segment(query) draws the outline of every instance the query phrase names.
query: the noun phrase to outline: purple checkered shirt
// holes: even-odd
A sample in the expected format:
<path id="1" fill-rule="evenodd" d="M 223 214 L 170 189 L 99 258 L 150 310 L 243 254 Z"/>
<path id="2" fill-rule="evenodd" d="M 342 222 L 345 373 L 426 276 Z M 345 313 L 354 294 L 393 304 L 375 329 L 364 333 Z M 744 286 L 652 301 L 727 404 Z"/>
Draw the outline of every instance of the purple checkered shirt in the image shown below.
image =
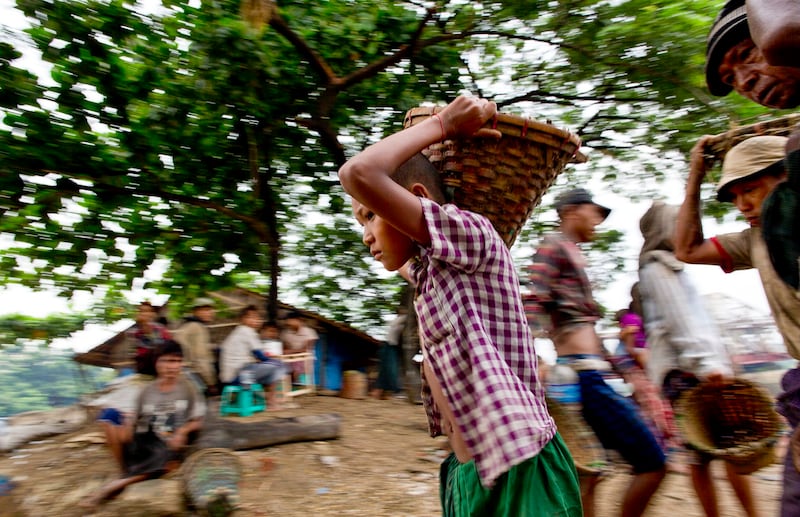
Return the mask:
<path id="1" fill-rule="evenodd" d="M 496 478 L 514 466 L 539 453 L 555 434 L 556 427 L 547 410 L 543 390 L 537 375 L 537 360 L 532 337 L 521 302 L 518 279 L 509 251 L 486 217 L 448 205 L 441 206 L 423 197 L 421 202 L 431 239 L 431 248 L 422 249 L 419 261 L 410 269 L 417 282 L 416 306 L 424 359 L 437 377 L 453 412 L 458 427 L 475 461 L 482 483 L 489 488 Z M 423 398 L 432 437 L 441 434 L 439 410 L 433 402 L 427 382 L 423 377 Z"/>

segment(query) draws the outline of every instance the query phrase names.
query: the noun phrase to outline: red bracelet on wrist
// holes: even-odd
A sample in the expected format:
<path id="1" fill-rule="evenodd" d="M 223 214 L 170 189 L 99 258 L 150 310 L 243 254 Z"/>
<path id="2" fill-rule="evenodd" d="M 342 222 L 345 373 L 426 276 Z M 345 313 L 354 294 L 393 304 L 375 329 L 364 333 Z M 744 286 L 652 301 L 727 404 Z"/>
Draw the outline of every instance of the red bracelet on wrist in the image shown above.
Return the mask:
<path id="1" fill-rule="evenodd" d="M 443 122 L 439 114 L 435 112 L 432 116 L 432 118 L 436 118 L 438 120 L 441 130 L 441 141 L 444 141 L 446 138 L 446 133 Z"/>

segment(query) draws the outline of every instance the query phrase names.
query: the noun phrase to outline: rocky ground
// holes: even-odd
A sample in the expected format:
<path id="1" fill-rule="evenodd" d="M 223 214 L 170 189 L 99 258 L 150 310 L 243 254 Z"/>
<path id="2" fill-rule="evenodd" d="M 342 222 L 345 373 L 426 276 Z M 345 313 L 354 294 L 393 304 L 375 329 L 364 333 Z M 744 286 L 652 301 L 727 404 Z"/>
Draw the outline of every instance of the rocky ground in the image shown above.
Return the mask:
<path id="1" fill-rule="evenodd" d="M 342 416 L 341 437 L 331 441 L 292 443 L 236 453 L 243 467 L 240 489 L 241 504 L 236 516 L 433 516 L 439 514 L 437 471 L 447 443 L 442 439 L 432 439 L 426 434 L 424 413 L 421 407 L 402 400 L 359 400 L 307 395 L 295 398 L 296 408 L 253 415 L 248 420 L 320 413 L 338 413 Z M 105 446 L 98 426 L 91 424 L 79 431 L 32 443 L 0 456 L 0 475 L 10 476 L 16 485 L 9 496 L 0 497 L 0 515 L 77 517 L 88 514 L 76 504 L 103 483 L 118 474 Z M 128 489 L 121 497 L 102 506 L 94 515 L 111 517 L 145 515 L 187 515 L 182 507 L 180 474 L 169 479 L 153 481 Z M 655 497 L 646 515 L 652 517 L 698 517 L 703 515 L 691 490 L 688 475 L 672 471 Z M 772 465 L 754 474 L 755 488 L 763 517 L 777 514 L 781 472 L 779 465 Z M 599 486 L 598 517 L 618 515 L 621 496 L 630 478 L 622 467 L 615 469 Z M 722 517 L 737 517 L 742 515 L 729 487 L 717 471 Z"/>

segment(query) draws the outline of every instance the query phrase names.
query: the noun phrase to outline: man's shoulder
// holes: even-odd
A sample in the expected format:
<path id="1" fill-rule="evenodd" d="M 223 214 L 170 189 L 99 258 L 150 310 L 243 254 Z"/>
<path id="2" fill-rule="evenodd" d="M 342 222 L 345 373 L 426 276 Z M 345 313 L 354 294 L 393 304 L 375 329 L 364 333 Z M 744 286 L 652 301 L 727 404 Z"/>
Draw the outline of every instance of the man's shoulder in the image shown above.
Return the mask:
<path id="1" fill-rule="evenodd" d="M 174 329 L 173 333 L 176 339 L 179 339 L 183 336 L 194 336 L 203 331 L 207 329 L 206 325 L 201 322 L 197 320 L 189 320 L 183 322 L 180 326 Z"/>
<path id="2" fill-rule="evenodd" d="M 740 231 L 721 234 L 711 238 L 724 248 L 727 249 L 734 247 L 749 251 L 755 239 L 760 237 L 760 229 L 756 227 L 749 227 Z"/>
<path id="3" fill-rule="evenodd" d="M 198 319 L 192 318 L 186 318 L 181 324 L 178 328 L 187 328 L 204 327 L 207 325 Z"/>
<path id="4" fill-rule="evenodd" d="M 541 240 L 536 250 L 536 255 L 542 257 L 563 255 L 567 255 L 567 249 L 565 245 L 569 242 L 560 232 L 553 232 L 544 235 Z"/>
<path id="5" fill-rule="evenodd" d="M 240 324 L 235 326 L 226 339 L 238 339 L 242 337 L 248 333 L 247 331 L 252 329 L 245 325 Z"/>
<path id="6" fill-rule="evenodd" d="M 179 378 L 177 384 L 178 389 L 186 396 L 191 398 L 196 399 L 200 396 L 200 392 L 194 383 L 191 381 L 184 375 Z"/>
<path id="7" fill-rule="evenodd" d="M 539 249 L 548 248 L 557 248 L 561 247 L 566 240 L 565 236 L 559 232 L 550 232 L 543 235 L 540 241 L 539 245 Z"/>

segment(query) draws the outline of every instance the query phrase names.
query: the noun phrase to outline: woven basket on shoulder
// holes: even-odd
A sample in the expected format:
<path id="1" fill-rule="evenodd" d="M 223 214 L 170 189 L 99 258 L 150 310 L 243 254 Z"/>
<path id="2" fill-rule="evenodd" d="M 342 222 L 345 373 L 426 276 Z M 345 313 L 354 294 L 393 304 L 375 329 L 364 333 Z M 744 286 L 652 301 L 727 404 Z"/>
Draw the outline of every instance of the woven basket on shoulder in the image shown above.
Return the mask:
<path id="1" fill-rule="evenodd" d="M 206 517 L 222 517 L 231 515 L 235 510 L 239 501 L 238 484 L 242 474 L 242 467 L 239 459 L 231 450 L 223 448 L 208 448 L 196 451 L 186 459 L 181 469 L 186 498 L 190 506 L 200 515 Z"/>
<path id="2" fill-rule="evenodd" d="M 730 149 L 748 138 L 756 136 L 788 136 L 800 123 L 800 114 L 790 114 L 785 116 L 739 127 L 733 128 L 723 133 L 712 136 L 706 147 L 706 151 L 711 159 L 722 161 L 727 153 Z"/>
<path id="3" fill-rule="evenodd" d="M 499 113 L 485 125 L 498 130 L 504 135 L 500 139 L 480 138 L 449 140 L 432 145 L 423 152 L 441 173 L 452 200 L 458 207 L 487 216 L 508 247 L 513 244 L 522 227 L 543 195 L 566 165 L 571 162 L 585 161 L 585 157 L 578 152 L 581 142 L 576 135 L 547 123 L 513 115 Z M 417 107 L 406 112 L 404 127 L 410 127 L 428 118 L 443 108 L 440 107 Z"/>
<path id="4" fill-rule="evenodd" d="M 571 454 L 579 475 L 584 476 L 601 476 L 610 468 L 610 464 L 607 460 L 604 448 L 581 415 L 579 404 L 563 404 L 546 396 L 548 411 L 553 418 L 560 434 Z"/>
<path id="5" fill-rule="evenodd" d="M 723 459 L 731 464 L 738 473 L 745 474 L 753 472 L 773 462 L 775 458 L 774 450 L 781 427 L 781 420 L 774 408 L 774 400 L 766 390 L 747 380 L 736 379 L 722 384 L 702 384 L 681 396 L 676 407 L 676 421 L 686 443 L 695 450 Z"/>

